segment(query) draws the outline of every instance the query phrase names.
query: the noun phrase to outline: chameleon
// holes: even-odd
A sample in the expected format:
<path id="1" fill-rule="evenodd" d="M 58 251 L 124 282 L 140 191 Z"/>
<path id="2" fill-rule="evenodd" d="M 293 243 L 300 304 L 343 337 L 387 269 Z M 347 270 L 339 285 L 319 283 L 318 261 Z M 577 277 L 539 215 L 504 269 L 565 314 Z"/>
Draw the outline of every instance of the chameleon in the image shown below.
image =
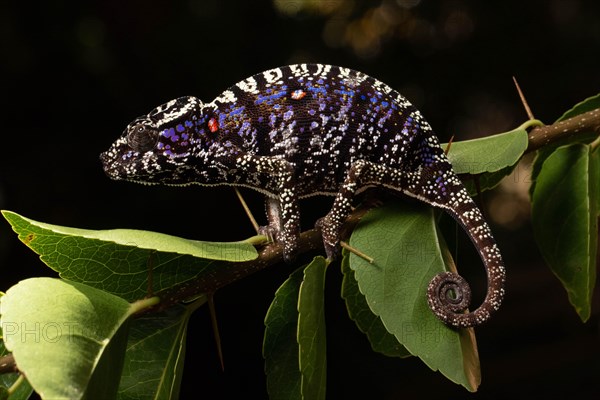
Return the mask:
<path id="1" fill-rule="evenodd" d="M 382 187 L 443 210 L 455 219 L 471 239 L 481 258 L 487 274 L 487 293 L 480 306 L 473 311 L 467 312 L 471 297 L 469 284 L 458 273 L 442 272 L 433 277 L 427 288 L 428 305 L 436 316 L 449 326 L 460 328 L 480 325 L 498 309 L 504 296 L 505 268 L 499 249 L 482 214 L 456 174 L 431 127 L 418 110 L 401 94 L 384 83 L 363 73 L 351 69 L 321 64 L 295 64 L 267 70 L 236 83 L 207 104 L 192 95 L 174 99 L 137 118 L 128 125 L 122 134 L 100 158 L 105 172 L 110 178 L 149 184 L 182 185 L 227 185 L 253 188 L 265 195 L 268 225 L 260 230 L 282 245 L 285 260 L 292 260 L 298 245 L 300 227 L 298 199 L 316 195 L 333 195 L 332 209 L 318 221 L 327 258 L 334 259 L 338 253 L 341 227 L 350 213 L 354 196 L 370 187 Z"/>

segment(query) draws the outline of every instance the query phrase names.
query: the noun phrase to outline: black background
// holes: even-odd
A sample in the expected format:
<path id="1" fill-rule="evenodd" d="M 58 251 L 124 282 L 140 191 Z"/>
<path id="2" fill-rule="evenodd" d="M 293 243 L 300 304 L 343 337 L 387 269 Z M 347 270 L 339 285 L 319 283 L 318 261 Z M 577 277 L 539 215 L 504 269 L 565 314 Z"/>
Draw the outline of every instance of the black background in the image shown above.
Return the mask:
<path id="1" fill-rule="evenodd" d="M 230 188 L 161 188 L 114 182 L 104 176 L 98 158 L 133 118 L 172 98 L 192 94 L 208 102 L 231 84 L 262 70 L 295 62 L 318 62 L 342 65 L 366 72 L 404 93 L 425 115 L 443 141 L 455 134 L 457 140 L 507 131 L 527 119 L 510 78 L 517 76 L 536 117 L 549 124 L 578 101 L 600 92 L 600 3 L 593 1 L 406 1 L 329 1 L 320 9 L 303 8 L 310 2 L 299 0 L 76 1 L 24 2 L 9 0 L 0 4 L 0 130 L 0 207 L 48 223 L 94 229 L 123 228 L 148 229 L 202 240 L 238 240 L 251 235 L 253 231 Z M 569 305 L 564 290 L 543 263 L 533 241 L 522 186 L 526 175 L 518 175 L 486 199 L 501 199 L 516 210 L 508 220 L 491 208 L 492 225 L 509 268 L 508 294 L 504 306 L 494 319 L 477 330 L 483 378 L 479 392 L 472 396 L 416 359 L 389 359 L 371 352 L 367 341 L 347 318 L 339 294 L 340 273 L 337 265 L 331 266 L 327 276 L 328 398 L 428 398 L 432 397 L 511 398 L 569 395 L 575 397 L 599 393 L 598 372 L 600 368 L 597 295 L 592 318 L 583 325 Z M 291 271 L 283 264 L 221 289 L 216 298 L 225 356 L 225 372 L 220 372 L 207 312 L 203 308 L 191 320 L 182 398 L 266 398 L 261 350 L 264 315 L 276 289 Z M 0 223 L 0 290 L 6 290 L 18 280 L 52 273 L 17 239 L 6 223 Z M 309 200 L 303 205 L 308 220 L 327 211 L 322 200 Z M 261 196 L 246 193 L 251 206 L 261 218 Z M 474 285 L 485 285 L 476 271 Z"/>

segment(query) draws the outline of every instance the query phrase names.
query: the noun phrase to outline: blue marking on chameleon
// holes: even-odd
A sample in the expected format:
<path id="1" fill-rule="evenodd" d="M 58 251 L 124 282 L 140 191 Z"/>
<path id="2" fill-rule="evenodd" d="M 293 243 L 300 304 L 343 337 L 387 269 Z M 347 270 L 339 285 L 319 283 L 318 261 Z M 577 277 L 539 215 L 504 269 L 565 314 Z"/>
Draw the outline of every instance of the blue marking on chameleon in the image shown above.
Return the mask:
<path id="1" fill-rule="evenodd" d="M 245 109 L 246 108 L 242 106 L 234 109 L 229 113 L 229 116 L 235 116 L 243 113 Z"/>
<path id="2" fill-rule="evenodd" d="M 255 101 L 254 104 L 258 105 L 261 104 L 265 103 L 267 105 L 272 105 L 274 101 L 286 96 L 287 92 L 287 87 L 283 85 L 280 91 L 273 94 L 267 95 L 265 96 L 259 95 Z"/>

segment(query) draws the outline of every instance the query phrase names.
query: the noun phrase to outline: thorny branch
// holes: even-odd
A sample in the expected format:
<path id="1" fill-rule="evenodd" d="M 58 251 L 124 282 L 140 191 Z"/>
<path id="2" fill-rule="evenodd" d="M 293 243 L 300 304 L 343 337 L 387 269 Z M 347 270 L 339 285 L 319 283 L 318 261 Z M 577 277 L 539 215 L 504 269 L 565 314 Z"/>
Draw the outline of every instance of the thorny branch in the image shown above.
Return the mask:
<path id="1" fill-rule="evenodd" d="M 539 149 L 545 146 L 559 142 L 563 140 L 571 138 L 580 134 L 594 132 L 600 136 L 600 108 L 598 108 L 551 125 L 537 127 L 530 132 L 528 138 L 529 144 L 526 152 L 531 152 Z"/>

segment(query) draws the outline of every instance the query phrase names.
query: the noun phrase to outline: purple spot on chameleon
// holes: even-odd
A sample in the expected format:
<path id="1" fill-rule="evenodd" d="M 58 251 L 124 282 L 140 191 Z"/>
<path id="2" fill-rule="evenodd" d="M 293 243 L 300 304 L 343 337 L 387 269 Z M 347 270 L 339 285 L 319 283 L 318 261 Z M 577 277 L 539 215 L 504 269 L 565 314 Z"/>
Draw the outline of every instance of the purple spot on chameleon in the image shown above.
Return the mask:
<path id="1" fill-rule="evenodd" d="M 316 112 L 314 109 L 310 109 L 309 111 L 308 109 L 308 114 L 312 116 L 314 116 Z"/>
<path id="2" fill-rule="evenodd" d="M 169 138 L 176 134 L 174 128 L 168 128 L 161 132 L 161 135 L 167 138 Z"/>
<path id="3" fill-rule="evenodd" d="M 185 122 L 185 126 L 189 128 L 193 127 L 193 123 L 191 121 L 187 120 Z"/>
<path id="4" fill-rule="evenodd" d="M 246 121 L 244 121 L 241 126 L 240 131 L 246 131 L 250 129 L 251 127 L 251 126 L 250 122 Z"/>
<path id="5" fill-rule="evenodd" d="M 185 127 L 181 124 L 178 124 L 176 127 L 177 132 L 183 132 L 185 131 Z"/>
<path id="6" fill-rule="evenodd" d="M 311 125 L 310 128 L 313 129 L 317 128 L 320 125 L 317 122 L 313 121 L 312 123 L 311 121 Z"/>
<path id="7" fill-rule="evenodd" d="M 322 103 L 320 103 L 319 106 L 319 111 L 324 111 L 326 107 L 326 103 L 324 102 Z"/>
<path id="8" fill-rule="evenodd" d="M 189 139 L 189 135 L 187 133 L 183 133 L 182 132 L 181 137 L 183 140 L 187 140 Z"/>
<path id="9" fill-rule="evenodd" d="M 264 117 L 263 116 L 259 116 L 257 120 L 257 122 L 262 123 L 264 121 Z"/>
<path id="10" fill-rule="evenodd" d="M 294 113 L 292 112 L 294 111 L 288 110 L 290 111 L 286 111 L 283 115 L 283 119 L 286 121 L 292 118 Z"/>

